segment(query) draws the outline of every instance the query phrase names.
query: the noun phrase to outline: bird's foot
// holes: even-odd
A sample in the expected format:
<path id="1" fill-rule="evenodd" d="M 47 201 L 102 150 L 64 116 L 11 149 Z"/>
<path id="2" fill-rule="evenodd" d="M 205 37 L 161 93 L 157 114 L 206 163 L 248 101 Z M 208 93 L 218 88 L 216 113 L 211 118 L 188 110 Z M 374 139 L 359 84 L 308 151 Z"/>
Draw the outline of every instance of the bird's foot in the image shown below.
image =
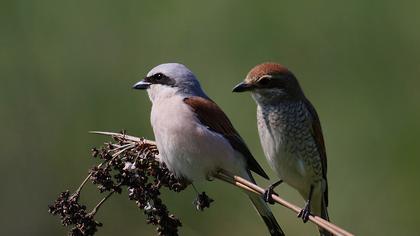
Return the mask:
<path id="1" fill-rule="evenodd" d="M 207 193 L 203 192 L 200 195 L 199 193 L 196 199 L 193 203 L 196 207 L 197 210 L 202 211 L 206 208 L 209 208 L 211 203 L 214 201 L 214 200 L 207 195 L 205 194 Z"/>
<path id="2" fill-rule="evenodd" d="M 276 195 L 277 197 L 278 195 L 278 194 L 274 192 L 274 186 L 272 185 L 268 187 L 264 192 L 263 197 L 264 201 L 272 205 L 275 203 L 273 197 L 272 199 L 272 194 Z"/>
<path id="3" fill-rule="evenodd" d="M 303 222 L 306 223 L 309 219 L 310 214 L 311 216 L 310 202 L 308 202 L 304 205 L 306 206 L 301 210 L 297 216 L 298 218 L 302 218 Z"/>
<path id="4" fill-rule="evenodd" d="M 283 181 L 284 180 L 280 180 L 270 185 L 264 192 L 263 197 L 264 201 L 272 205 L 274 204 L 274 199 L 272 198 L 272 194 L 278 196 L 278 194 L 274 192 L 274 188 L 281 184 Z"/>

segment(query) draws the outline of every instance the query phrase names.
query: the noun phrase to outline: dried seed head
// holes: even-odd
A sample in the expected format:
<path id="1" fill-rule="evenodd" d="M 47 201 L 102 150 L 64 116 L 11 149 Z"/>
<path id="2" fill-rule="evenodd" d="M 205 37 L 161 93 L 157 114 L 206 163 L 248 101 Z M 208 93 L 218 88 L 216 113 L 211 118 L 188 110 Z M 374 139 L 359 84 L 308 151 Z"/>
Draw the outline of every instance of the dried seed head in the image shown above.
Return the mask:
<path id="1" fill-rule="evenodd" d="M 190 183 L 183 179 L 176 178 L 174 174 L 163 164 L 159 162 L 157 157 L 158 153 L 156 146 L 143 142 L 136 142 L 126 139 L 125 136 L 114 136 L 115 143 L 107 143 L 99 149 L 95 148 L 92 149 L 92 156 L 97 157 L 104 161 L 101 165 L 91 168 L 89 172 L 91 182 L 96 185 L 101 192 L 114 192 L 121 193 L 123 187 L 127 187 L 129 199 L 135 201 L 137 206 L 142 209 L 146 217 L 146 222 L 155 225 L 158 235 L 177 235 L 178 229 L 181 225 L 181 221 L 168 211 L 166 206 L 160 198 L 160 189 L 164 187 L 176 192 L 184 190 Z M 73 225 L 69 235 L 93 235 L 101 224 L 94 220 L 94 214 L 103 202 L 99 203 L 95 208 L 94 213 L 86 213 L 86 207 L 78 203 L 79 195 L 71 195 L 69 191 L 64 191 L 58 198 L 53 205 L 49 206 L 49 213 L 60 216 L 63 225 L 68 226 Z M 208 207 L 212 201 L 204 192 L 197 198 L 197 209 L 203 209 Z"/>

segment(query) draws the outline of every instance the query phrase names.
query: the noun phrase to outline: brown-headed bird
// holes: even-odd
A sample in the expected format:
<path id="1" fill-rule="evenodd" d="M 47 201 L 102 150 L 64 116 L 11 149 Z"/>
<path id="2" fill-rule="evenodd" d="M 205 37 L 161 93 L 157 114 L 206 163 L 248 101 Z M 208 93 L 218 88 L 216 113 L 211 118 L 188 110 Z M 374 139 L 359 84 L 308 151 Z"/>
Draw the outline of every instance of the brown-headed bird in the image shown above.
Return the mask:
<path id="1" fill-rule="evenodd" d="M 232 92 L 239 92 L 250 91 L 257 104 L 257 123 L 261 144 L 265 155 L 270 165 L 281 179 L 269 187 L 266 192 L 265 197 L 266 201 L 272 202 L 271 196 L 273 189 L 283 181 L 297 190 L 307 202 L 298 216 L 306 223 L 311 212 L 329 221 L 327 209 L 328 203 L 327 162 L 326 152 L 320 122 L 316 110 L 304 94 L 294 74 L 282 65 L 274 63 L 263 63 L 255 67 L 249 72 L 244 81 L 234 88 Z M 319 228 L 321 235 L 330 235 L 330 233 Z"/>
<path id="2" fill-rule="evenodd" d="M 255 172 L 263 177 L 268 178 L 266 174 L 254 158 L 244 142 L 232 125 L 225 113 L 205 94 L 194 74 L 184 65 L 176 63 L 165 63 L 157 66 L 150 71 L 145 78 L 134 85 L 135 89 L 146 89 L 152 103 L 151 122 L 160 156 L 160 160 L 178 177 L 187 179 L 192 182 L 204 180 L 210 177 L 218 171 L 223 169 L 254 182 L 251 171 Z M 271 235 L 282 236 L 283 232 L 263 198 L 250 192 L 249 196 L 256 209 L 264 221 Z"/>

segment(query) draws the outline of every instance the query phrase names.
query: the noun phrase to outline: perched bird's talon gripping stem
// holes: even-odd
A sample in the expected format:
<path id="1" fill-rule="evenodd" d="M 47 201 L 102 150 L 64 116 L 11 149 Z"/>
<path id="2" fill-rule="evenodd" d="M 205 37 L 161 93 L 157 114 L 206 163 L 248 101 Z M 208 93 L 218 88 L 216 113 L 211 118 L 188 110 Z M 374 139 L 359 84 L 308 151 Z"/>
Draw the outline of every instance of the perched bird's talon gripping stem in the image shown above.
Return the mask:
<path id="1" fill-rule="evenodd" d="M 274 200 L 272 197 L 272 193 L 273 194 L 278 196 L 278 194 L 274 192 L 273 188 L 271 188 L 271 186 L 265 190 L 263 197 L 265 202 L 266 202 L 272 205 L 276 202 Z"/>
<path id="2" fill-rule="evenodd" d="M 310 214 L 311 216 L 311 201 L 314 187 L 315 186 L 311 185 L 309 193 L 308 199 L 304 207 L 299 213 L 297 217 L 302 219 L 305 224 L 309 219 Z"/>
<path id="3" fill-rule="evenodd" d="M 275 203 L 272 197 L 272 193 L 273 194 L 278 196 L 278 194 L 274 192 L 274 188 L 281 184 L 283 181 L 284 180 L 280 180 L 270 185 L 265 191 L 263 195 L 263 197 L 264 201 L 272 205 Z"/>
<path id="4" fill-rule="evenodd" d="M 299 213 L 297 217 L 299 218 L 303 218 L 302 219 L 305 224 L 309 219 L 310 214 L 311 215 L 310 205 L 310 201 L 308 200 L 306 204 L 305 205 L 305 206 Z"/>

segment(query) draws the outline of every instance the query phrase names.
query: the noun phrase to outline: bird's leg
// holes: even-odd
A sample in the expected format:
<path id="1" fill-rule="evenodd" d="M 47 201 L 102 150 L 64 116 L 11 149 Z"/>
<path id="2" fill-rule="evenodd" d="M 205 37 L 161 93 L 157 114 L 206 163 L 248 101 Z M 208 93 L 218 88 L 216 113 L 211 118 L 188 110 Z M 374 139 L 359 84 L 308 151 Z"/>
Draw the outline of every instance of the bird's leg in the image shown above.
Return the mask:
<path id="1" fill-rule="evenodd" d="M 314 186 L 312 185 L 311 184 L 310 189 L 309 196 L 307 201 L 303 209 L 299 212 L 298 217 L 302 218 L 303 222 L 306 223 L 309 219 L 309 217 L 311 213 L 311 200 L 313 193 Z"/>
<path id="2" fill-rule="evenodd" d="M 268 202 L 270 204 L 274 204 L 274 199 L 273 201 L 272 194 L 278 195 L 274 192 L 274 188 L 281 184 L 284 181 L 280 179 L 280 180 L 272 184 L 266 189 L 265 190 L 263 196 L 264 201 Z"/>
<path id="3" fill-rule="evenodd" d="M 194 184 L 192 182 L 191 184 L 192 186 L 197 195 L 199 195 L 199 193 Z"/>

